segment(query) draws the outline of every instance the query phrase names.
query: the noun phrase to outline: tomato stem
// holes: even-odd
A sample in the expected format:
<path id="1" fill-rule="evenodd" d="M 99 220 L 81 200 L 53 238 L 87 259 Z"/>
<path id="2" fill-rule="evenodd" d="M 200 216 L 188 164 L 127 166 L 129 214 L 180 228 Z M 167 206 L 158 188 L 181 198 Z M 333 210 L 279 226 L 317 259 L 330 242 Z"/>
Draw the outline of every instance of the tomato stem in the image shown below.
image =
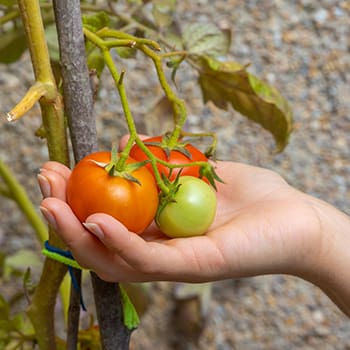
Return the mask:
<path id="1" fill-rule="evenodd" d="M 161 161 L 159 158 L 155 157 L 151 151 L 145 145 L 139 137 L 137 136 L 135 140 L 135 142 L 140 148 L 147 156 L 150 160 L 153 171 L 156 181 L 157 184 L 162 193 L 166 194 L 169 192 L 169 188 L 166 185 L 162 179 L 158 169 L 157 166 L 157 162 Z"/>
<path id="2" fill-rule="evenodd" d="M 116 37 L 117 35 L 123 39 L 132 40 L 143 45 L 146 44 L 151 46 L 156 49 L 160 49 L 159 45 L 153 41 L 146 39 L 139 39 L 128 34 L 106 29 L 99 31 L 98 35 L 90 31 L 86 28 L 84 28 L 84 35 L 101 50 L 106 64 L 115 82 L 119 94 L 123 109 L 125 118 L 130 135 L 129 139 L 118 160 L 115 165 L 115 169 L 119 172 L 123 171 L 131 149 L 134 143 L 138 144 L 149 158 L 153 169 L 157 184 L 163 193 L 167 193 L 168 189 L 162 180 L 156 165 L 157 160 L 144 144 L 138 136 L 134 120 L 129 105 L 123 81 L 125 71 L 119 74 L 109 50 L 110 48 L 105 40 L 98 36 L 100 35 L 103 37 L 109 36 Z"/>
<path id="3" fill-rule="evenodd" d="M 112 159 L 111 164 L 106 170 L 111 168 L 118 173 L 122 173 L 125 169 L 127 160 L 131 149 L 134 143 L 140 147 L 150 161 L 157 184 L 164 195 L 169 194 L 169 187 L 163 180 L 157 167 L 157 162 L 167 167 L 171 170 L 177 168 L 181 168 L 193 166 L 198 166 L 204 169 L 208 166 L 208 162 L 193 162 L 182 164 L 171 164 L 156 157 L 153 154 L 137 135 L 137 131 L 130 107 L 128 101 L 126 91 L 123 82 L 125 74 L 124 70 L 119 74 L 109 49 L 118 46 L 127 46 L 137 48 L 153 61 L 161 87 L 172 105 L 174 113 L 174 129 L 167 138 L 162 140 L 166 143 L 166 148 L 170 151 L 179 147 L 179 139 L 183 136 L 188 134 L 182 130 L 187 118 L 187 113 L 184 101 L 175 94 L 167 80 L 164 72 L 162 60 L 166 57 L 187 54 L 181 51 L 172 53 L 159 54 L 154 51 L 160 50 L 160 46 L 156 42 L 146 39 L 141 39 L 129 34 L 106 28 L 94 33 L 84 27 L 84 35 L 101 50 L 106 64 L 115 82 L 120 98 L 130 136 L 126 146 L 120 154 L 118 159 Z M 204 133 L 195 136 L 209 136 L 213 137 L 213 146 L 216 147 L 216 138 L 214 134 Z M 106 40 L 111 38 L 115 40 Z"/>
<path id="4" fill-rule="evenodd" d="M 174 113 L 174 123 L 175 125 L 167 144 L 170 150 L 176 146 L 182 130 L 187 118 L 187 112 L 184 100 L 180 99 L 174 92 L 171 87 L 166 78 L 162 63 L 162 56 L 161 56 L 153 51 L 148 47 L 142 44 L 139 48 L 142 52 L 152 60 L 156 69 L 159 81 L 162 88 L 168 99 L 172 105 Z"/>

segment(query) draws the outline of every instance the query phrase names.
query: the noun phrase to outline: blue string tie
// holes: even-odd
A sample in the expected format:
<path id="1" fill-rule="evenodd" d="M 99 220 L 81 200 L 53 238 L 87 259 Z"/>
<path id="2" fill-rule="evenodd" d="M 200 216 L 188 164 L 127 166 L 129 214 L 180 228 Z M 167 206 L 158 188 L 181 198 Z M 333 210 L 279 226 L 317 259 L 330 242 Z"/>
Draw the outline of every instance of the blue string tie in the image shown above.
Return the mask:
<path id="1" fill-rule="evenodd" d="M 74 273 L 73 268 L 80 269 L 81 268 L 74 258 L 70 251 L 61 249 L 53 246 L 47 240 L 44 244 L 44 248 L 42 251 L 43 254 L 48 257 L 65 264 L 68 266 L 68 272 L 69 272 L 73 287 L 79 294 L 80 298 L 80 303 L 83 310 L 87 312 L 83 299 L 82 295 L 82 291 Z"/>

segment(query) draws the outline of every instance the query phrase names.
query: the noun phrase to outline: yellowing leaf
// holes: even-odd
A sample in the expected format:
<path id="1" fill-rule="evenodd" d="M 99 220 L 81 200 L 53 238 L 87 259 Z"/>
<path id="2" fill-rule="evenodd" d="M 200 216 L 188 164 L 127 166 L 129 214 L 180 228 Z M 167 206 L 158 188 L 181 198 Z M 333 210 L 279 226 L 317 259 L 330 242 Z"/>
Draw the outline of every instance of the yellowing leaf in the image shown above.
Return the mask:
<path id="1" fill-rule="evenodd" d="M 183 43 L 186 50 L 191 54 L 211 56 L 220 56 L 224 55 L 228 52 L 230 45 L 231 40 L 231 36 L 229 31 L 222 31 L 213 24 L 203 23 L 193 23 L 185 27 L 183 34 Z"/>
<path id="2" fill-rule="evenodd" d="M 277 90 L 257 78 L 246 70 L 247 67 L 235 62 L 221 62 L 206 56 L 192 57 L 200 74 L 199 79 L 199 83 L 201 87 L 204 101 L 211 101 L 218 107 L 222 109 L 227 109 L 229 105 L 246 117 L 259 124 L 273 135 L 277 146 L 277 151 L 282 151 L 288 142 L 292 127 L 292 112 L 288 103 L 280 94 Z"/>

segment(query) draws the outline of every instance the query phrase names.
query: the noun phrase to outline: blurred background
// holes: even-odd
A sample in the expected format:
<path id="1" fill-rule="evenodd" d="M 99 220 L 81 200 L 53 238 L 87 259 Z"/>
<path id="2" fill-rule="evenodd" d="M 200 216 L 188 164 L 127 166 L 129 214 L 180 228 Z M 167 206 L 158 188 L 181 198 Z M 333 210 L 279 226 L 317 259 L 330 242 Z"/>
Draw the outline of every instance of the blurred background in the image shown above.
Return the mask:
<path id="1" fill-rule="evenodd" d="M 180 22 L 184 24 L 196 21 L 210 22 L 232 31 L 231 59 L 243 64 L 250 64 L 249 71 L 277 88 L 292 106 L 294 117 L 294 129 L 289 144 L 281 154 L 274 153 L 274 141 L 270 134 L 232 110 L 221 111 L 212 104 L 203 105 L 195 72 L 185 66 L 180 68 L 177 74 L 178 93 L 186 100 L 189 113 L 187 128 L 192 131 L 210 130 L 216 132 L 219 139 L 217 158 L 237 161 L 270 168 L 280 173 L 290 184 L 303 191 L 325 200 L 349 214 L 350 174 L 350 4 L 346 1 L 324 0 L 272 1 L 198 0 L 179 2 L 177 15 Z M 206 303 L 206 321 L 198 341 L 180 341 L 173 318 L 174 304 L 172 298 L 173 284 L 162 282 L 152 284 L 150 306 L 143 317 L 141 327 L 133 334 L 132 349 L 244 349 L 350 349 L 350 322 L 319 289 L 302 280 L 287 276 L 265 276 L 239 280 L 231 280 L 213 283 L 211 297 Z M 37 207 L 41 197 L 36 181 L 36 176 L 42 163 L 47 160 L 46 143 L 33 135 L 40 124 L 40 112 L 37 106 L 20 120 L 10 125 L 3 116 L 0 120 L 0 157 L 15 173 L 19 181 L 27 188 L 33 201 Z M 161 91 L 151 65 L 139 56 L 138 60 L 119 61 L 127 73 L 125 79 L 129 100 L 141 132 L 159 133 L 166 130 L 168 117 L 149 113 L 161 96 Z M 103 77 L 95 107 L 101 149 L 109 149 L 111 144 L 126 132 L 118 97 L 111 80 L 107 73 Z M 0 250 L 8 254 L 24 248 L 40 251 L 33 232 L 13 202 L 0 197 Z M 20 99 L 34 81 L 29 56 L 26 52 L 18 63 L 0 66 L 0 113 L 8 112 Z M 8 296 L 16 292 L 19 284 L 12 280 L 0 279 L 1 292 Z M 33 276 L 41 270 L 33 266 Z"/>

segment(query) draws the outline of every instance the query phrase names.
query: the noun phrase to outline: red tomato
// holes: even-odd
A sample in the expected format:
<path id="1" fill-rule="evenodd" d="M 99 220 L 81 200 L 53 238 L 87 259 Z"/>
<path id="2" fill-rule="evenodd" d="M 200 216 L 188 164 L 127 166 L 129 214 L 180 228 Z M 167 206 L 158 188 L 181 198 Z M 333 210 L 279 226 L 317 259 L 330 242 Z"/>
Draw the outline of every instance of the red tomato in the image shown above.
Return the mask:
<path id="1" fill-rule="evenodd" d="M 191 158 L 180 152 L 175 150 L 171 150 L 169 158 L 167 156 L 165 152 L 161 147 L 152 145 L 146 145 L 151 152 L 158 158 L 167 162 L 171 164 L 181 164 L 190 163 L 196 161 L 208 161 L 207 157 L 200 151 L 195 147 L 188 143 L 184 148 L 191 154 Z M 189 166 L 191 167 L 178 168 L 174 168 L 171 173 L 170 180 L 174 180 L 181 168 L 181 176 L 189 176 L 200 177 L 199 171 L 201 167 L 197 166 Z M 130 156 L 135 159 L 139 161 L 147 160 L 148 158 L 138 145 L 134 145 L 130 152 Z M 164 165 L 158 163 L 157 167 L 160 173 L 164 173 L 169 178 L 170 169 Z M 162 136 L 156 136 L 142 141 L 145 142 L 162 142 Z M 152 167 L 150 163 L 147 164 L 148 169 L 153 173 Z"/>
<path id="2" fill-rule="evenodd" d="M 67 201 L 75 214 L 81 222 L 84 222 L 88 216 L 94 213 L 105 213 L 112 216 L 121 222 L 130 230 L 137 233 L 141 233 L 145 230 L 155 217 L 158 205 L 158 192 L 156 184 L 152 175 L 146 167 L 142 167 L 132 172 L 132 176 L 136 178 L 141 184 L 136 183 L 121 177 L 109 175 L 105 169 L 94 162 L 105 163 L 109 163 L 111 159 L 111 152 L 98 152 L 89 155 L 80 161 L 73 170 L 67 184 Z M 129 158 L 126 163 L 132 163 L 137 162 L 133 159 Z"/>

